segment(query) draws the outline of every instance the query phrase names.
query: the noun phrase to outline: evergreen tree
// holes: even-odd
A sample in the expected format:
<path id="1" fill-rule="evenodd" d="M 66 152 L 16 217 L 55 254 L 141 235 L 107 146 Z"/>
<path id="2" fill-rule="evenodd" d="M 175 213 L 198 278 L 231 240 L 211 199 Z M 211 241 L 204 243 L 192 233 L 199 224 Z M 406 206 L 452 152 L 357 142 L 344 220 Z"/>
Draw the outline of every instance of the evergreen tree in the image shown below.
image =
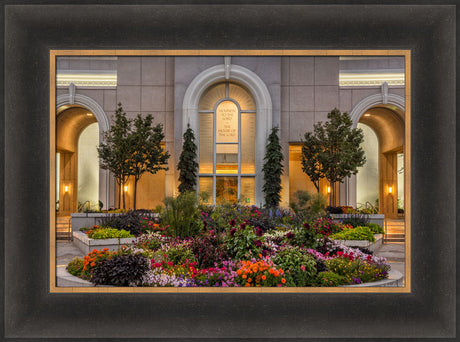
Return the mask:
<path id="1" fill-rule="evenodd" d="M 123 110 L 121 103 L 119 103 L 118 108 L 115 113 L 115 118 L 114 123 L 109 130 L 104 133 L 104 138 L 97 149 L 101 168 L 110 171 L 114 176 L 117 184 L 120 190 L 118 196 L 118 207 L 121 208 L 121 194 L 123 194 L 123 208 L 125 208 L 125 196 L 124 191 L 121 190 L 127 181 L 129 176 L 129 171 L 127 167 L 126 161 L 130 158 L 131 152 L 128 139 L 130 132 L 131 121 L 127 119 L 126 114 Z"/>
<path id="2" fill-rule="evenodd" d="M 280 194 L 281 188 L 281 177 L 284 168 L 282 164 L 284 157 L 282 153 L 278 135 L 279 127 L 273 127 L 268 139 L 268 143 L 266 147 L 266 154 L 264 158 L 264 165 L 262 170 L 264 174 L 264 182 L 263 191 L 265 194 L 265 202 L 267 206 L 272 207 L 278 206 L 281 199 Z"/>
<path id="3" fill-rule="evenodd" d="M 166 165 L 170 156 L 168 152 L 163 150 L 161 143 L 164 138 L 163 128 L 161 124 L 154 126 L 152 125 L 153 119 L 152 115 L 150 114 L 143 118 L 139 113 L 133 123 L 133 128 L 128 138 L 130 149 L 130 157 L 127 161 L 129 174 L 134 177 L 134 198 L 133 209 L 136 210 L 137 194 L 137 184 L 142 175 L 146 172 L 153 174 L 161 170 L 166 170 L 168 169 Z"/>
<path id="4" fill-rule="evenodd" d="M 361 129 L 356 128 L 352 129 L 352 121 L 347 113 L 342 113 L 337 109 L 333 109 L 328 115 L 328 121 L 325 123 L 320 122 L 314 125 L 314 133 L 305 133 L 305 141 L 302 150 L 302 163 L 304 172 L 308 175 L 319 192 L 319 179 L 325 177 L 330 183 L 331 188 L 330 201 L 331 206 L 335 203 L 336 197 L 334 189 L 335 183 L 339 182 L 343 182 L 343 179 L 357 173 L 357 169 L 365 164 L 366 159 L 364 151 L 360 145 L 363 141 L 364 137 Z"/>
<path id="5" fill-rule="evenodd" d="M 193 131 L 188 124 L 186 131 L 183 136 L 183 141 L 184 139 L 182 150 L 177 168 L 180 172 L 179 177 L 180 184 L 178 188 L 179 192 L 182 193 L 195 190 L 197 173 L 198 168 L 197 157 L 197 147 L 195 143 L 195 137 Z"/>

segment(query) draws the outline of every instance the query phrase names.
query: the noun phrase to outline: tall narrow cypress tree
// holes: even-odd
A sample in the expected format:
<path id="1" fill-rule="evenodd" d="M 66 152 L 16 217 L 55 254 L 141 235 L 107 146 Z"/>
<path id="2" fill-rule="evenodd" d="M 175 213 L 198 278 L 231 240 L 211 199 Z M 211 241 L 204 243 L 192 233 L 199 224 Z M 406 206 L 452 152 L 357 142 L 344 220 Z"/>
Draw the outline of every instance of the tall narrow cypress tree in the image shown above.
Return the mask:
<path id="1" fill-rule="evenodd" d="M 268 143 L 266 147 L 266 154 L 264 160 L 264 165 L 262 170 L 264 174 L 264 182 L 263 191 L 265 194 L 265 202 L 268 207 L 274 207 L 278 206 L 281 199 L 280 192 L 282 188 L 281 185 L 281 176 L 284 170 L 283 163 L 284 157 L 282 153 L 278 135 L 279 127 L 273 127 L 268 139 Z"/>
<path id="2" fill-rule="evenodd" d="M 195 137 L 193 131 L 188 124 L 187 129 L 183 136 L 183 145 L 182 152 L 180 156 L 179 161 L 177 168 L 180 172 L 179 177 L 180 184 L 178 188 L 179 192 L 182 193 L 195 190 L 196 184 L 196 180 L 198 167 L 197 158 L 197 147 L 195 143 Z"/>

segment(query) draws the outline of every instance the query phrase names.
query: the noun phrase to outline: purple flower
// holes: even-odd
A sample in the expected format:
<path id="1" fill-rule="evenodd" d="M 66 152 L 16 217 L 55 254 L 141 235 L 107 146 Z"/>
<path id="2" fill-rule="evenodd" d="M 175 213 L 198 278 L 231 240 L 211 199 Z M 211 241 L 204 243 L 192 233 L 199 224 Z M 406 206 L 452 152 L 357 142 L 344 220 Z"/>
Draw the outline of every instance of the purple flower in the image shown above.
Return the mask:
<path id="1" fill-rule="evenodd" d="M 295 236 L 295 234 L 291 232 L 288 232 L 286 235 L 287 238 L 290 239 L 294 238 Z"/>
<path id="2" fill-rule="evenodd" d="M 210 230 L 210 234 L 212 237 L 215 233 L 215 231 L 214 230 Z"/>
<path id="3" fill-rule="evenodd" d="M 256 235 L 260 237 L 263 235 L 263 231 L 260 227 L 256 227 Z"/>
<path id="4" fill-rule="evenodd" d="M 311 228 L 309 223 L 307 222 L 306 221 L 303 225 L 304 228 L 308 230 Z"/>
<path id="5" fill-rule="evenodd" d="M 230 231 L 231 236 L 235 236 L 234 235 L 236 231 L 236 228 L 232 228 Z"/>
<path id="6" fill-rule="evenodd" d="M 246 228 L 246 224 L 244 223 L 243 222 L 240 226 L 240 229 L 244 230 Z"/>
<path id="7" fill-rule="evenodd" d="M 256 240 L 255 239 L 254 244 L 256 247 L 261 247 L 262 246 L 262 242 L 260 240 Z"/>
<path id="8" fill-rule="evenodd" d="M 232 221 L 231 219 L 229 223 L 231 227 L 234 227 L 236 224 L 236 222 L 233 218 Z"/>

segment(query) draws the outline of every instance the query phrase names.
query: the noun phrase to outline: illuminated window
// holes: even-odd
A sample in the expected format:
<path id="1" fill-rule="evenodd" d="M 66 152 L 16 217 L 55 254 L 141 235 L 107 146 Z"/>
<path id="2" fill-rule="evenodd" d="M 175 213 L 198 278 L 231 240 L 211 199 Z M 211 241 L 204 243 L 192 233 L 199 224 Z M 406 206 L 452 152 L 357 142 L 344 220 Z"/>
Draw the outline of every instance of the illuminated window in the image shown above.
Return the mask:
<path id="1" fill-rule="evenodd" d="M 255 204 L 255 125 L 256 114 L 254 100 L 248 91 L 239 85 L 227 82 L 215 85 L 206 91 L 200 101 L 199 112 L 199 192 L 204 193 L 208 196 L 210 204 L 219 204 L 227 202 L 235 203 L 239 201 L 248 205 Z"/>

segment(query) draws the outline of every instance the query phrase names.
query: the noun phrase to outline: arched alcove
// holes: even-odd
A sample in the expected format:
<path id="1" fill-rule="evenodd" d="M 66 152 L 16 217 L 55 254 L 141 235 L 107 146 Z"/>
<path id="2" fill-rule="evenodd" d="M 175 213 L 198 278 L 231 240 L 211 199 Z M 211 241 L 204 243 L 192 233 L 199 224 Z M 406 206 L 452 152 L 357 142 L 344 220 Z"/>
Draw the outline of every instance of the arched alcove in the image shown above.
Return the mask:
<path id="1" fill-rule="evenodd" d="M 272 127 L 272 103 L 270 95 L 265 83 L 261 80 L 259 76 L 250 70 L 241 66 L 230 64 L 230 60 L 227 56 L 224 64 L 215 66 L 203 71 L 195 77 L 188 87 L 184 96 L 182 116 L 182 132 L 186 131 L 188 123 L 194 131 L 196 136 L 199 137 L 199 104 L 204 92 L 217 83 L 228 81 L 238 84 L 246 88 L 254 99 L 256 108 L 256 114 L 255 125 L 256 129 L 255 140 L 255 203 L 259 205 L 264 202 L 262 190 L 263 182 L 262 168 L 266 142 L 269 133 Z"/>
<path id="2" fill-rule="evenodd" d="M 378 169 L 379 193 L 378 199 L 379 201 L 379 212 L 384 214 L 389 218 L 398 218 L 398 178 L 401 179 L 398 175 L 398 155 L 403 154 L 405 149 L 405 130 L 404 109 L 405 103 L 404 98 L 393 94 L 385 94 L 377 94 L 367 97 L 359 102 L 350 113 L 353 122 L 353 126 L 357 128 L 358 122 L 370 126 L 377 136 L 379 145 Z M 356 206 L 356 176 L 351 176 L 344 188 L 348 189 L 347 198 L 352 206 Z"/>
<path id="3" fill-rule="evenodd" d="M 71 84 L 68 94 L 63 94 L 58 96 L 56 102 L 57 123 L 56 124 L 56 144 L 57 152 L 61 153 L 60 159 L 61 169 L 59 173 L 60 180 L 62 184 L 59 187 L 60 215 L 65 215 L 77 210 L 77 178 L 76 174 L 78 161 L 76 155 L 77 150 L 78 138 L 83 129 L 92 123 L 97 122 L 99 129 L 99 142 L 102 140 L 104 132 L 108 130 L 110 126 L 108 118 L 101 106 L 93 99 L 87 96 L 79 94 L 75 94 L 75 87 Z M 113 195 L 111 192 L 111 178 L 109 172 L 99 168 L 99 200 L 103 202 L 104 208 L 112 207 L 111 198 Z M 64 201 L 63 194 L 67 194 L 64 190 L 67 185 L 67 190 L 68 202 Z M 68 169 L 63 169 L 66 164 Z M 64 186 L 64 182 L 68 184 Z"/>

